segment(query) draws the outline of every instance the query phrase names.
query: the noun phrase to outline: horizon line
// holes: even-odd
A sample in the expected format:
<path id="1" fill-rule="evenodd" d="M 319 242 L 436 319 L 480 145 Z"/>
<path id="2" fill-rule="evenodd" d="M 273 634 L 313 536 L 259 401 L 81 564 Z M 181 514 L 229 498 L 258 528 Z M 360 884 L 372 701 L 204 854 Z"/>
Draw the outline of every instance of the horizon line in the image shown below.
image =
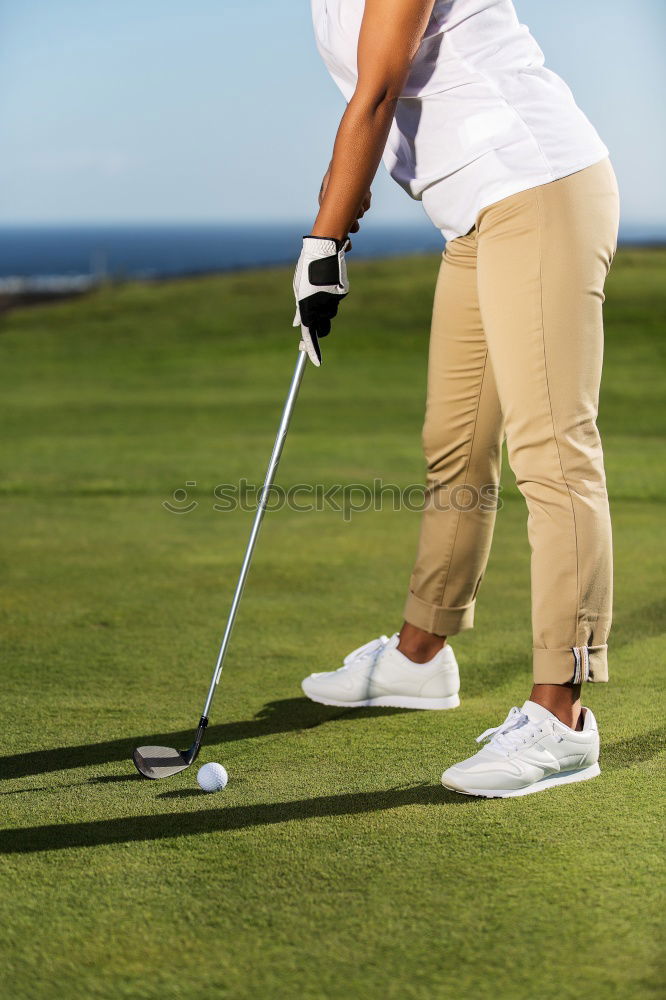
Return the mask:
<path id="1" fill-rule="evenodd" d="M 153 219 L 127 218 L 74 220 L 70 219 L 35 220 L 0 220 L 0 229 L 71 228 L 116 227 L 223 227 L 227 226 L 277 227 L 309 228 L 313 220 L 279 218 L 267 220 L 250 217 L 243 219 L 227 219 L 221 218 L 205 219 L 167 218 Z M 426 219 L 381 219 L 374 221 L 365 220 L 365 230 L 387 226 L 420 228 L 431 231 L 433 236 L 441 232 Z M 666 233 L 666 219 L 662 221 L 625 220 L 620 223 L 619 232 L 630 230 L 641 230 Z"/>

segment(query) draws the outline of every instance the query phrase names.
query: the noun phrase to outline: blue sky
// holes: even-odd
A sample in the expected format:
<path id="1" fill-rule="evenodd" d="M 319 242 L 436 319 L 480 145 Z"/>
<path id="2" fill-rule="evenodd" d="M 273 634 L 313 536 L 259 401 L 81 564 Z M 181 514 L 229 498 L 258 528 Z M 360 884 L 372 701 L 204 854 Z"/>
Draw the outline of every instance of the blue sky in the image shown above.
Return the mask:
<path id="1" fill-rule="evenodd" d="M 318 188 L 344 104 L 320 60 L 313 41 L 308 0 L 59 0 L 1 0 L 0 15 L 0 222 L 253 220 L 278 221 L 309 220 L 314 213 Z M 516 0 L 519 17 L 533 29 L 551 67 L 564 76 L 611 151 L 622 192 L 624 224 L 666 224 L 665 184 L 666 134 L 663 108 L 666 80 L 663 46 L 666 35 L 666 2 L 658 0 Z M 374 217 L 383 221 L 421 220 L 424 212 L 389 179 L 382 166 L 374 187 Z"/>

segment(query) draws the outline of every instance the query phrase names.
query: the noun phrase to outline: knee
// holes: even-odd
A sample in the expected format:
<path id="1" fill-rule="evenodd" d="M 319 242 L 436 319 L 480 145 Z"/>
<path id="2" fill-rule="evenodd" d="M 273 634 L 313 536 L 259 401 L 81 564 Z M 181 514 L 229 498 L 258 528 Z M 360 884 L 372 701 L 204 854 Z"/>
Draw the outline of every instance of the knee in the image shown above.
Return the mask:
<path id="1" fill-rule="evenodd" d="M 422 432 L 422 446 L 428 472 L 432 474 L 440 474 L 449 469 L 456 456 L 460 454 L 462 442 L 456 439 L 449 425 L 445 422 L 426 418 Z"/>
<path id="2" fill-rule="evenodd" d="M 467 428 L 457 431 L 447 422 L 426 419 L 422 433 L 422 442 L 429 478 L 444 482 L 450 482 L 466 476 L 474 480 L 485 477 L 485 481 L 494 482 L 498 479 L 501 459 L 501 434 L 485 435 L 479 432 L 475 435 Z"/>

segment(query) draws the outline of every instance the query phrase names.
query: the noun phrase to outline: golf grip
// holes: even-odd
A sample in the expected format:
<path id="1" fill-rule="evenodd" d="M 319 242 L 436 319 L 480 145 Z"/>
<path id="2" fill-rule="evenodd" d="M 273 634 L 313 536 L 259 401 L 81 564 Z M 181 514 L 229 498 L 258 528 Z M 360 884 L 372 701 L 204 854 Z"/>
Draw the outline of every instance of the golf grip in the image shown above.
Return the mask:
<path id="1" fill-rule="evenodd" d="M 305 351 L 300 351 L 282 414 L 280 423 L 265 477 L 246 550 L 217 659 L 215 668 L 202 714 L 202 722 L 205 726 L 216 688 L 221 675 L 225 656 L 246 580 L 259 531 L 268 501 L 270 489 L 273 484 L 300 386 L 308 359 Z"/>

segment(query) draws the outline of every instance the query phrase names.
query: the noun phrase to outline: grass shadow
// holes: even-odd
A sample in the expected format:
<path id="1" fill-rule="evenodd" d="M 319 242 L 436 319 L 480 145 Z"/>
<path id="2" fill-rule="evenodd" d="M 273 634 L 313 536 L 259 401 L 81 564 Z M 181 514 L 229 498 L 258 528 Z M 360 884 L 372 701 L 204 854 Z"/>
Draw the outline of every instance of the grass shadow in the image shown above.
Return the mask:
<path id="1" fill-rule="evenodd" d="M 157 798 L 172 799 L 181 799 L 197 797 L 203 795 L 202 790 L 198 789 L 175 789 L 159 793 L 158 794 Z"/>
<path id="2" fill-rule="evenodd" d="M 0 792 L 2 796 L 34 793 L 39 792 L 53 792 L 76 787 L 77 788 L 95 784 L 101 784 L 122 783 L 130 781 L 143 781 L 142 776 L 138 772 L 131 774 L 100 776 L 91 778 L 76 782 L 66 785 L 38 786 L 25 789 L 13 789 L 6 791 Z"/>
<path id="3" fill-rule="evenodd" d="M 189 729 L 163 733 L 145 734 L 91 744 L 64 746 L 0 757 L 0 774 L 4 780 L 118 761 L 130 761 L 134 747 L 141 745 L 167 745 L 181 748 L 191 745 L 195 726 Z M 252 720 L 209 725 L 206 736 L 206 745 L 226 743 L 311 728 L 336 720 L 345 721 L 401 713 L 409 709 L 371 708 L 344 710 L 316 704 L 305 698 L 292 698 L 267 703 Z M 127 780 L 127 776 L 113 777 L 101 780 Z"/>
<path id="4" fill-rule="evenodd" d="M 27 794 L 38 792 L 51 791 L 47 786 L 38 786 L 38 787 L 23 789 L 13 789 L 6 791 L 0 792 L 0 796 L 5 796 Z"/>
<path id="5" fill-rule="evenodd" d="M 527 648 L 524 655 L 517 655 L 501 658 L 493 657 L 492 663 L 488 666 L 483 665 L 481 669 L 472 666 L 466 672 L 463 665 L 461 669 L 461 696 L 470 698 L 486 695 L 490 692 L 505 686 L 509 682 L 515 680 L 517 684 L 522 679 L 522 686 L 528 688 L 531 681 L 531 653 Z"/>
<path id="6" fill-rule="evenodd" d="M 92 847 L 121 843 L 151 841 L 216 832 L 232 831 L 321 817 L 356 815 L 414 805 L 436 806 L 451 805 L 473 807 L 483 801 L 449 792 L 440 786 L 421 785 L 406 788 L 352 793 L 283 802 L 236 806 L 182 813 L 171 813 L 118 818 L 58 825 L 46 825 L 29 828 L 0 830 L 0 854 L 19 854 L 82 847 Z"/>
<path id="7" fill-rule="evenodd" d="M 662 750 L 666 749 L 666 729 L 657 729 L 609 744 L 602 744 L 600 758 L 602 770 L 617 770 L 650 760 L 657 756 Z"/>
<path id="8" fill-rule="evenodd" d="M 129 782 L 142 781 L 142 776 L 137 772 L 132 774 L 112 775 L 100 776 L 91 778 L 81 784 L 109 784 Z"/>

